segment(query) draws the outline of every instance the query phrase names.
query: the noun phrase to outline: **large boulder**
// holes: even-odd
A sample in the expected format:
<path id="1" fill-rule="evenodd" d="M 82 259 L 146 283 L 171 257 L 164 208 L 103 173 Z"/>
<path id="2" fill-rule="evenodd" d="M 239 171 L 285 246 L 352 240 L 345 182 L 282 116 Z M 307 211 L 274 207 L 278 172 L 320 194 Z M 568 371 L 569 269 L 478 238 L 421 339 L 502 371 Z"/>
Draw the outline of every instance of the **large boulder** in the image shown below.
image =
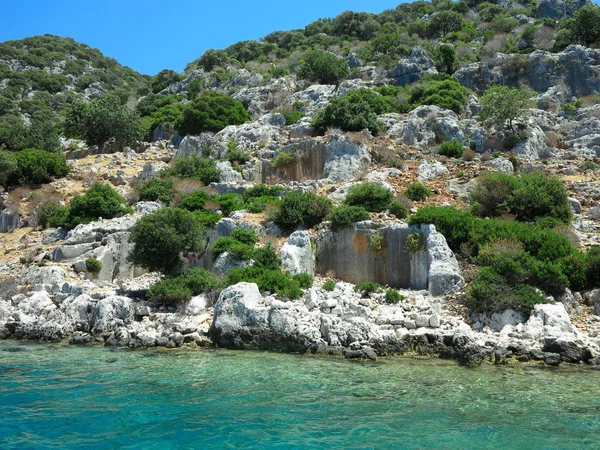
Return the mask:
<path id="1" fill-rule="evenodd" d="M 420 230 L 426 241 L 428 268 L 428 291 L 435 296 L 443 295 L 458 291 L 464 286 L 464 279 L 462 276 L 460 268 L 454 254 L 448 245 L 444 236 L 435 230 L 435 226 L 431 225 L 423 225 Z"/>
<path id="2" fill-rule="evenodd" d="M 353 141 L 342 135 L 337 136 L 332 136 L 327 146 L 327 155 L 323 170 L 325 179 L 332 183 L 336 183 L 349 180 L 362 175 L 369 170 L 371 162 L 371 157 L 369 151 L 365 145 Z"/>
<path id="3" fill-rule="evenodd" d="M 307 231 L 296 231 L 290 235 L 289 239 L 282 247 L 279 254 L 281 261 L 282 268 L 295 275 L 304 273 L 312 276 L 314 273 L 314 256 L 312 250 L 310 236 Z"/>
<path id="4" fill-rule="evenodd" d="M 431 105 L 424 105 L 415 109 L 408 114 L 406 120 L 398 123 L 390 129 L 389 134 L 393 139 L 397 139 L 403 143 L 421 148 L 426 150 L 443 142 L 455 139 L 462 143 L 466 140 L 460 123 L 460 119 L 457 114 L 450 110 Z"/>
<path id="5" fill-rule="evenodd" d="M 414 47 L 411 51 L 409 57 L 398 62 L 395 68 L 390 71 L 390 76 L 396 85 L 403 86 L 410 84 L 419 80 L 426 75 L 437 74 L 438 72 L 435 67 L 435 63 L 432 58 L 428 55 L 426 51 L 419 47 Z"/>
<path id="6" fill-rule="evenodd" d="M 135 309 L 130 298 L 119 296 L 110 296 L 98 301 L 92 312 L 92 327 L 93 331 L 100 333 L 114 330 L 132 320 Z"/>

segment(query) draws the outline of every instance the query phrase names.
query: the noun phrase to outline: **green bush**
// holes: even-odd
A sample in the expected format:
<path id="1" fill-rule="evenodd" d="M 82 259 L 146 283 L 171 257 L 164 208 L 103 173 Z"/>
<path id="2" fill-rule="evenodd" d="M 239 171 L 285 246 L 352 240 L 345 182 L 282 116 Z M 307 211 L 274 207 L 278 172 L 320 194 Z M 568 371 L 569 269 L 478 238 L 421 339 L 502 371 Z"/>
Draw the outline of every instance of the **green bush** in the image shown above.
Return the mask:
<path id="1" fill-rule="evenodd" d="M 511 285 L 491 267 L 482 267 L 477 270 L 474 282 L 468 292 L 467 297 L 469 301 L 470 309 L 474 312 L 486 313 L 502 312 L 508 309 L 512 309 L 526 313 L 530 312 L 536 304 L 545 303 L 545 297 L 537 291 L 534 287 L 523 284 L 519 284 Z"/>
<path id="2" fill-rule="evenodd" d="M 231 233 L 231 237 L 236 240 L 242 243 L 253 246 L 257 244 L 259 240 L 258 236 L 256 234 L 253 230 L 244 228 L 235 228 Z"/>
<path id="3" fill-rule="evenodd" d="M 337 229 L 353 227 L 356 222 L 367 220 L 370 218 L 369 212 L 361 206 L 340 205 L 342 206 L 334 208 L 329 214 L 326 219 L 332 222 L 331 224 L 332 228 Z"/>
<path id="4" fill-rule="evenodd" d="M 55 203 L 45 203 L 38 208 L 37 215 L 37 220 L 39 225 L 43 228 L 49 227 L 56 228 L 63 227 L 68 224 L 69 208 Z"/>
<path id="5" fill-rule="evenodd" d="M 200 210 L 197 210 L 193 212 L 198 219 L 201 225 L 205 228 L 212 228 L 221 220 L 222 216 L 216 212 Z"/>
<path id="6" fill-rule="evenodd" d="M 227 159 L 231 164 L 235 164 L 242 165 L 248 162 L 251 158 L 249 153 L 242 151 L 238 149 L 238 142 L 229 142 L 228 145 Z"/>
<path id="7" fill-rule="evenodd" d="M 365 182 L 353 185 L 349 190 L 346 196 L 345 201 L 346 204 L 352 206 L 360 206 L 371 212 L 380 212 L 386 210 L 389 206 L 393 197 L 393 193 L 389 190 L 373 182 Z"/>
<path id="8" fill-rule="evenodd" d="M 8 182 L 18 170 L 18 166 L 17 159 L 14 153 L 6 151 L 0 151 L 0 186 L 7 186 Z"/>
<path id="9" fill-rule="evenodd" d="M 532 221 L 545 217 L 556 219 L 562 222 L 568 222 L 573 215 L 568 202 L 568 193 L 564 184 L 559 178 L 547 176 L 542 173 L 537 172 L 516 176 L 500 173 L 491 173 L 487 172 L 478 177 L 477 187 L 471 192 L 471 199 L 474 205 L 472 210 L 481 217 L 494 217 L 509 213 L 515 215 L 520 221 Z"/>
<path id="10" fill-rule="evenodd" d="M 219 237 L 216 241 L 213 247 L 213 256 L 215 260 L 223 253 L 227 252 L 232 259 L 240 261 L 247 261 L 251 259 L 254 253 L 254 246 L 240 242 L 231 237 Z"/>
<path id="11" fill-rule="evenodd" d="M 461 158 L 465 149 L 459 141 L 455 140 L 448 141 L 444 142 L 440 145 L 439 154 L 442 155 L 453 158 Z"/>
<path id="12" fill-rule="evenodd" d="M 12 171 L 4 175 L 6 178 L 6 184 L 10 185 L 29 184 L 41 184 L 50 182 L 55 177 L 62 177 L 66 175 L 70 172 L 70 167 L 68 166 L 64 157 L 56 153 L 51 153 L 44 150 L 26 149 L 12 153 L 13 158 L 9 156 L 5 157 L 4 167 Z M 16 163 L 16 171 L 13 164 Z"/>
<path id="13" fill-rule="evenodd" d="M 263 197 L 277 197 L 283 192 L 283 188 L 279 186 L 270 186 L 263 184 L 259 184 L 247 189 L 246 189 L 242 195 L 245 202 L 249 202 L 255 199 Z"/>
<path id="14" fill-rule="evenodd" d="M 330 292 L 334 290 L 336 284 L 334 280 L 328 279 L 323 284 L 323 289 Z"/>
<path id="15" fill-rule="evenodd" d="M 600 246 L 594 246 L 589 249 L 586 255 L 587 262 L 586 260 L 587 283 L 589 287 L 600 287 Z"/>
<path id="16" fill-rule="evenodd" d="M 420 233 L 416 232 L 409 235 L 406 240 L 403 250 L 408 253 L 416 253 L 424 249 L 424 243 Z"/>
<path id="17" fill-rule="evenodd" d="M 405 297 L 401 295 L 398 291 L 391 289 L 387 289 L 386 292 L 385 298 L 385 302 L 389 304 L 396 304 L 398 303 L 405 298 Z"/>
<path id="18" fill-rule="evenodd" d="M 205 270 L 197 268 L 193 268 L 174 278 L 168 278 L 154 285 L 149 289 L 148 296 L 153 302 L 164 304 L 174 304 L 189 301 L 194 296 L 217 289 L 220 286 L 213 274 Z"/>
<path id="19" fill-rule="evenodd" d="M 404 191 L 404 195 L 411 200 L 416 201 L 424 201 L 434 193 L 421 183 L 416 182 L 409 185 L 407 189 Z"/>
<path id="20" fill-rule="evenodd" d="M 312 50 L 305 53 L 300 69 L 298 72 L 298 77 L 313 82 L 317 82 L 321 84 L 337 84 L 348 74 L 348 65 L 345 60 L 340 59 L 332 53 L 321 50 Z"/>
<path id="21" fill-rule="evenodd" d="M 98 218 L 109 219 L 124 214 L 132 213 L 134 211 L 129 207 L 125 206 L 126 202 L 122 196 L 110 186 L 99 183 L 94 183 L 90 189 L 83 195 L 74 197 L 70 202 L 68 223 L 70 227 L 74 227 L 80 224 L 85 224 L 97 220 Z"/>
<path id="22" fill-rule="evenodd" d="M 360 293 L 364 297 L 368 297 L 372 293 L 382 292 L 382 286 L 374 282 L 368 281 L 366 282 L 360 282 L 355 285 L 354 291 Z"/>
<path id="23" fill-rule="evenodd" d="M 86 268 L 88 272 L 94 274 L 98 274 L 102 269 L 102 262 L 95 258 L 89 258 L 85 260 L 85 262 Z"/>
<path id="24" fill-rule="evenodd" d="M 311 288 L 312 287 L 314 283 L 314 279 L 311 275 L 303 273 L 299 274 L 293 276 L 294 280 L 299 284 L 300 288 L 307 289 Z"/>
<path id="25" fill-rule="evenodd" d="M 425 76 L 414 88 L 410 96 L 409 100 L 415 107 L 421 105 L 433 105 L 449 109 L 458 114 L 467 106 L 467 92 L 465 87 L 461 85 L 457 79 L 444 74 Z"/>
<path id="26" fill-rule="evenodd" d="M 216 164 L 214 160 L 200 157 L 196 155 L 177 159 L 174 166 L 164 171 L 161 175 L 166 177 L 171 176 L 200 180 L 207 186 L 213 182 L 218 182 L 220 179 L 220 171 L 216 168 Z"/>
<path id="27" fill-rule="evenodd" d="M 403 219 L 407 217 L 409 212 L 407 206 L 403 203 L 399 201 L 394 201 L 392 202 L 391 202 L 388 208 L 390 213 L 399 219 Z"/>
<path id="28" fill-rule="evenodd" d="M 184 108 L 183 113 L 183 118 L 178 127 L 178 131 L 181 136 L 194 135 L 207 131 L 218 132 L 230 125 L 239 125 L 245 123 L 251 119 L 243 105 L 238 101 L 228 96 L 213 90 L 209 90 L 195 99 Z"/>
<path id="29" fill-rule="evenodd" d="M 307 228 L 311 228 L 323 221 L 332 208 L 332 202 L 327 198 L 318 196 L 310 192 L 292 191 L 285 195 L 273 217 L 273 221 L 284 230 L 292 230 L 300 226 Z"/>
<path id="30" fill-rule="evenodd" d="M 437 231 L 444 235 L 450 248 L 455 252 L 459 251 L 462 244 L 467 243 L 471 240 L 471 234 L 475 226 L 476 218 L 469 213 L 459 210 L 452 206 L 425 206 L 419 210 L 409 218 L 409 224 L 413 225 L 428 224 L 432 224 L 436 226 Z"/>
<path id="31" fill-rule="evenodd" d="M 214 198 L 214 200 L 218 202 L 220 206 L 223 216 L 227 217 L 231 212 L 240 210 L 245 209 L 246 205 L 243 200 L 243 197 L 239 194 L 232 193 L 228 193 Z"/>
<path id="32" fill-rule="evenodd" d="M 480 120 L 485 121 L 499 129 L 503 129 L 507 123 L 514 133 L 514 121 L 518 119 L 522 119 L 526 117 L 528 113 L 528 106 L 529 100 L 532 96 L 532 92 L 526 88 L 512 88 L 505 86 L 496 85 L 488 88 L 481 97 L 481 108 L 479 116 Z"/>
<path id="33" fill-rule="evenodd" d="M 293 279 L 290 274 L 282 271 L 279 268 L 273 269 L 255 266 L 248 267 L 239 267 L 231 269 L 227 277 L 227 285 L 232 285 L 241 282 L 245 282 L 256 283 L 261 292 L 274 292 L 281 296 L 292 299 L 298 298 L 303 294 L 298 281 Z"/>
<path id="34" fill-rule="evenodd" d="M 191 194 L 185 195 L 182 200 L 177 206 L 181 208 L 185 209 L 189 211 L 199 211 L 203 210 L 206 203 L 209 199 L 209 195 L 205 192 L 201 190 L 197 190 Z"/>
<path id="35" fill-rule="evenodd" d="M 141 184 L 140 189 L 140 200 L 145 201 L 159 201 L 167 205 L 171 202 L 173 195 L 174 181 L 168 178 L 153 178 L 148 181 Z"/>
<path id="36" fill-rule="evenodd" d="M 285 151 L 280 151 L 275 158 L 271 163 L 272 167 L 277 169 L 286 167 L 290 165 L 294 160 L 295 156 L 291 152 Z"/>
<path id="37" fill-rule="evenodd" d="M 135 245 L 129 256 L 129 260 L 133 263 L 152 271 L 158 271 L 168 274 L 178 274 L 182 264 L 180 257 L 180 253 L 202 251 L 205 240 L 205 235 L 199 219 L 196 214 L 179 208 L 163 208 L 141 218 L 133 227 L 129 239 Z"/>

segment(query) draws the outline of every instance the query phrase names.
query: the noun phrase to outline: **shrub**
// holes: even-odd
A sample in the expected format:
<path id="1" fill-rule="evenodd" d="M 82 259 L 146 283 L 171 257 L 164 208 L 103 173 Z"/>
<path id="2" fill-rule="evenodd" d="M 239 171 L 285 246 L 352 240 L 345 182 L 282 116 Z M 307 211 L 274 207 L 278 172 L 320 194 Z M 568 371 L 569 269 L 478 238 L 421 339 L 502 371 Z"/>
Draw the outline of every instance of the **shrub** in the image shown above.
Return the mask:
<path id="1" fill-rule="evenodd" d="M 178 131 L 181 136 L 199 134 L 206 131 L 217 132 L 230 125 L 239 125 L 245 123 L 251 119 L 243 105 L 238 101 L 228 96 L 213 90 L 209 90 L 188 104 L 183 111 L 183 118 L 178 127 Z"/>
<path id="2" fill-rule="evenodd" d="M 531 90 L 524 88 L 513 88 L 498 85 L 489 87 L 484 93 L 481 100 L 480 120 L 487 121 L 492 125 L 500 129 L 504 127 L 507 122 L 514 134 L 514 121 L 526 117 L 528 111 L 527 109 L 529 100 L 532 96 Z"/>
<path id="3" fill-rule="evenodd" d="M 200 252 L 203 248 L 205 237 L 199 218 L 193 213 L 182 209 L 174 208 L 163 208 L 141 218 L 131 230 L 130 241 L 135 245 L 129 256 L 129 260 L 133 263 L 152 271 L 158 271 L 168 274 L 175 274 L 179 272 L 181 265 L 180 253 L 189 252 Z"/>
<path id="4" fill-rule="evenodd" d="M 404 191 L 404 195 L 411 200 L 416 201 L 424 201 L 434 193 L 421 183 L 416 182 L 409 185 L 408 188 Z"/>
<path id="5" fill-rule="evenodd" d="M 371 212 L 380 212 L 386 210 L 393 198 L 393 193 L 389 190 L 373 182 L 365 182 L 353 185 L 349 190 L 346 196 L 345 203 L 351 206 L 360 206 Z"/>
<path id="6" fill-rule="evenodd" d="M 328 279 L 323 284 L 323 289 L 330 292 L 334 290 L 336 284 L 334 280 Z"/>
<path id="7" fill-rule="evenodd" d="M 388 208 L 390 213 L 399 219 L 403 219 L 407 217 L 409 212 L 407 206 L 403 203 L 399 201 L 394 201 L 390 203 L 389 208 Z"/>
<path id="8" fill-rule="evenodd" d="M 439 154 L 445 156 L 453 158 L 458 158 L 462 157 L 465 150 L 462 144 L 458 141 L 453 139 L 454 140 L 444 142 L 440 145 Z"/>
<path id="9" fill-rule="evenodd" d="M 168 278 L 152 286 L 148 293 L 148 297 L 153 301 L 157 303 L 168 304 L 173 304 L 188 301 L 194 296 L 217 289 L 220 286 L 213 274 L 203 269 L 193 268 L 174 278 Z"/>
<path id="10" fill-rule="evenodd" d="M 252 230 L 244 228 L 235 228 L 231 233 L 231 237 L 236 240 L 242 243 L 253 246 L 258 243 L 259 239 L 255 232 Z"/>
<path id="11" fill-rule="evenodd" d="M 600 246 L 595 246 L 590 248 L 587 252 L 586 256 L 587 262 L 587 282 L 589 287 L 600 287 Z"/>
<path id="12" fill-rule="evenodd" d="M 376 293 L 382 291 L 382 286 L 374 282 L 368 281 L 366 282 L 361 282 L 357 283 L 354 287 L 354 291 L 360 293 L 364 297 L 368 297 L 372 293 Z"/>
<path id="13" fill-rule="evenodd" d="M 274 168 L 280 168 L 289 166 L 294 160 L 294 155 L 290 152 L 286 151 L 282 151 L 277 154 L 277 155 L 273 161 L 271 162 L 271 166 Z"/>
<path id="14" fill-rule="evenodd" d="M 66 226 L 68 222 L 69 208 L 55 203 L 45 203 L 38 208 L 37 215 L 37 220 L 39 225 L 43 228 L 49 227 L 56 228 Z"/>
<path id="15" fill-rule="evenodd" d="M 168 205 L 171 201 L 173 197 L 173 190 L 174 184 L 173 180 L 166 178 L 153 178 L 148 181 L 143 183 L 140 188 L 140 200 L 145 201 L 159 201 Z"/>
<path id="16" fill-rule="evenodd" d="M 86 268 L 88 272 L 94 274 L 98 274 L 102 269 L 102 262 L 95 258 L 89 258 L 85 260 L 85 262 Z"/>
<path id="17" fill-rule="evenodd" d="M 250 161 L 250 153 L 242 151 L 238 149 L 238 142 L 229 142 L 228 145 L 227 159 L 231 164 L 235 164 L 242 165 Z"/>
<path id="18" fill-rule="evenodd" d="M 239 210 L 244 209 L 246 206 L 241 195 L 233 193 L 227 193 L 229 194 L 224 194 L 215 198 L 215 200 L 219 203 L 223 216 L 227 217 L 231 212 Z"/>
<path id="19" fill-rule="evenodd" d="M 227 285 L 232 285 L 241 282 L 245 282 L 256 283 L 261 292 L 274 292 L 284 297 L 292 299 L 299 298 L 303 293 L 300 288 L 298 281 L 293 279 L 289 273 L 283 272 L 278 268 L 272 269 L 261 267 L 253 266 L 251 267 L 239 267 L 231 269 L 227 277 Z"/>
<path id="20" fill-rule="evenodd" d="M 247 261 L 251 259 L 254 253 L 254 249 L 252 245 L 245 244 L 231 237 L 219 237 L 216 241 L 213 247 L 213 256 L 215 260 L 223 253 L 227 252 L 232 259 L 240 261 Z"/>
<path id="21" fill-rule="evenodd" d="M 293 276 L 294 280 L 298 282 L 299 286 L 304 289 L 308 289 L 312 287 L 314 283 L 314 279 L 311 275 L 303 273 L 299 274 Z"/>
<path id="22" fill-rule="evenodd" d="M 482 267 L 477 270 L 474 282 L 468 292 L 467 296 L 471 310 L 475 312 L 502 312 L 508 309 L 512 309 L 526 313 L 530 312 L 536 304 L 547 302 L 545 297 L 537 291 L 534 287 L 523 284 L 510 284 L 491 267 Z"/>
<path id="23" fill-rule="evenodd" d="M 70 137 L 84 139 L 88 145 L 96 145 L 101 149 L 108 140 L 112 138 L 122 147 L 141 138 L 142 130 L 138 113 L 123 105 L 118 95 L 108 94 L 90 102 L 76 101 L 67 110 L 64 126 L 65 133 Z"/>
<path id="24" fill-rule="evenodd" d="M 454 207 L 450 206 L 445 206 L 441 207 L 435 206 L 425 206 L 419 210 L 409 218 L 409 224 L 413 225 L 422 224 L 434 224 L 438 232 L 444 235 L 449 245 L 455 252 L 459 251 L 461 244 L 469 242 L 471 238 L 471 234 L 475 226 L 476 218 L 469 213 L 461 211 Z"/>
<path id="25" fill-rule="evenodd" d="M 116 217 L 118 215 L 131 213 L 134 211 L 129 207 L 123 206 L 127 203 L 122 196 L 110 186 L 99 183 L 94 183 L 90 189 L 82 196 L 76 196 L 70 201 L 69 216 L 69 226 L 74 227 L 80 224 L 85 224 L 96 220 L 99 218 L 108 219 Z"/>
<path id="26" fill-rule="evenodd" d="M 420 233 L 411 233 L 407 238 L 404 247 L 404 251 L 408 253 L 416 253 L 424 249 L 424 244 Z"/>
<path id="27" fill-rule="evenodd" d="M 370 216 L 367 210 L 360 206 L 342 205 L 333 209 L 327 217 L 327 220 L 332 221 L 331 228 L 338 229 L 352 227 L 357 222 L 370 219 Z"/>
<path id="28" fill-rule="evenodd" d="M 314 116 L 310 125 L 322 134 L 328 128 L 339 128 L 345 131 L 353 131 L 357 132 L 367 128 L 374 135 L 384 128 L 384 123 L 377 118 L 377 115 L 369 103 L 363 99 L 352 100 L 347 96 L 331 99 L 329 104 L 322 110 L 318 111 Z"/>
<path id="29" fill-rule="evenodd" d="M 461 85 L 458 80 L 445 74 L 427 76 L 422 79 L 413 90 L 410 96 L 409 100 L 415 107 L 421 105 L 434 105 L 452 110 L 459 115 L 467 104 L 467 92 L 465 87 Z"/>
<path id="30" fill-rule="evenodd" d="M 242 194 L 244 201 L 248 202 L 254 199 L 264 197 L 277 197 L 283 192 L 283 188 L 279 186 L 270 186 L 263 184 L 259 184 L 245 190 L 243 194 Z"/>
<path id="31" fill-rule="evenodd" d="M 205 192 L 201 190 L 197 190 L 191 194 L 185 195 L 182 200 L 177 207 L 185 209 L 189 211 L 199 211 L 203 210 L 206 203 L 209 199 L 209 195 Z"/>
<path id="32" fill-rule="evenodd" d="M 286 194 L 283 198 L 278 209 L 274 214 L 273 221 L 282 228 L 288 230 L 292 230 L 300 226 L 310 228 L 320 223 L 332 209 L 332 202 L 327 198 L 318 196 L 310 192 L 293 191 Z"/>
<path id="33" fill-rule="evenodd" d="M 550 177 L 538 172 L 516 176 L 500 173 L 485 173 L 479 177 L 477 185 L 471 194 L 471 198 L 474 203 L 473 209 L 476 214 L 483 217 L 493 217 L 508 213 L 516 215 L 517 219 L 523 221 L 532 221 L 544 217 L 552 218 L 562 222 L 568 222 L 572 215 L 568 200 L 568 192 L 563 182 L 556 177 Z"/>
<path id="34" fill-rule="evenodd" d="M 401 295 L 398 291 L 391 289 L 387 289 L 386 292 L 385 298 L 385 302 L 389 304 L 396 304 L 400 302 L 402 299 L 403 301 L 405 297 Z"/>
<path id="35" fill-rule="evenodd" d="M 198 219 L 201 225 L 206 228 L 212 228 L 221 220 L 222 216 L 216 212 L 208 211 L 198 210 L 193 213 Z"/>
<path id="36" fill-rule="evenodd" d="M 312 82 L 317 82 L 323 84 L 337 84 L 348 74 L 348 65 L 346 61 L 339 58 L 332 53 L 321 50 L 311 50 L 304 55 L 303 61 L 298 74 L 299 78 L 305 79 Z"/>
<path id="37" fill-rule="evenodd" d="M 7 186 L 8 181 L 13 177 L 13 174 L 17 172 L 18 168 L 18 164 L 17 159 L 14 153 L 6 151 L 0 151 L 0 186 Z"/>
<path id="38" fill-rule="evenodd" d="M 585 170 L 597 170 L 599 167 L 600 169 L 600 165 L 599 165 L 592 161 L 585 161 L 582 165 L 582 169 Z"/>
<path id="39" fill-rule="evenodd" d="M 385 237 L 379 234 L 373 234 L 369 236 L 368 241 L 368 246 L 371 250 L 376 251 L 380 251 L 384 249 L 385 247 Z"/>
<path id="40" fill-rule="evenodd" d="M 6 184 L 10 185 L 27 184 L 41 184 L 51 182 L 53 177 L 63 177 L 71 171 L 64 157 L 56 153 L 51 153 L 44 150 L 28 149 L 12 153 L 14 159 L 10 157 L 5 157 L 5 167 L 12 171 L 5 175 L 6 179 Z M 16 163 L 16 170 L 13 164 Z"/>
<path id="41" fill-rule="evenodd" d="M 196 155 L 177 159 L 174 166 L 168 169 L 162 173 L 162 176 L 173 176 L 183 178 L 187 178 L 200 180 L 207 186 L 213 182 L 218 182 L 220 179 L 220 171 L 216 168 L 216 164 L 214 160 L 200 157 Z"/>

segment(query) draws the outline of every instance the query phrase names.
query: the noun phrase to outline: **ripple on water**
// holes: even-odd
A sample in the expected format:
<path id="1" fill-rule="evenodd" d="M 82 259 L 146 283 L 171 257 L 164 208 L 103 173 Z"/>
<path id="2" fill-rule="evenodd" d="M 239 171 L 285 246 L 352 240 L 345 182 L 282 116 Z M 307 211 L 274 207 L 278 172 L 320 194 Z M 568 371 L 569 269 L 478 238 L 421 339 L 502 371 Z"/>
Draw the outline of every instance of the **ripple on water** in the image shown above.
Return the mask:
<path id="1" fill-rule="evenodd" d="M 519 448 L 600 448 L 600 373 L 581 370 L 550 370 L 524 366 L 463 368 L 451 362 L 404 359 L 364 362 L 259 352 L 209 351 L 112 351 L 102 348 L 80 348 L 0 343 L 0 434 L 3 448 L 69 449 L 80 448 L 175 449 L 200 448 L 280 448 L 284 449 L 341 448 Z"/>

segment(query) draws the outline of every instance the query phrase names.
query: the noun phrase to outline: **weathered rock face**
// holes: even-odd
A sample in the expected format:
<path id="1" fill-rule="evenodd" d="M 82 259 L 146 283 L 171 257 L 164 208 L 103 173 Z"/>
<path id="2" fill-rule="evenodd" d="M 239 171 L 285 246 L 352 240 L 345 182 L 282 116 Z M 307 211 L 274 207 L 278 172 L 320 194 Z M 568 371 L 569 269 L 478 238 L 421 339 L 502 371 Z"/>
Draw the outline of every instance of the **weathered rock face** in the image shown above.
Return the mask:
<path id="1" fill-rule="evenodd" d="M 354 283 L 365 281 L 373 281 L 399 288 L 428 289 L 435 295 L 440 295 L 458 290 L 464 283 L 458 265 L 452 252 L 448 247 L 444 237 L 435 231 L 435 227 L 428 225 L 417 227 L 398 224 L 382 225 L 367 221 L 357 223 L 354 228 L 348 228 L 337 231 L 328 230 L 320 235 L 317 241 L 318 266 L 317 272 L 324 275 L 332 270 L 338 278 Z M 412 247 L 409 251 L 407 243 L 410 235 L 417 236 L 421 243 L 421 248 Z"/>
<path id="2" fill-rule="evenodd" d="M 424 149 L 428 149 L 443 142 L 450 140 L 455 139 L 462 143 L 465 140 L 458 115 L 452 111 L 440 107 L 426 105 L 428 106 L 421 106 L 413 110 L 407 115 L 407 119 L 393 126 L 389 131 L 390 137 L 397 139 L 403 143 Z"/>
<path id="3" fill-rule="evenodd" d="M 232 97 L 242 103 L 252 117 L 257 118 L 269 111 L 289 101 L 289 97 L 294 91 L 296 86 L 294 80 L 290 78 L 281 78 L 265 86 L 259 86 L 243 88 L 234 93 Z"/>
<path id="4" fill-rule="evenodd" d="M 427 53 L 421 47 L 414 47 L 411 52 L 408 58 L 403 60 L 399 61 L 396 67 L 390 71 L 390 76 L 396 85 L 403 86 L 419 80 L 426 75 L 437 74 L 438 72 L 435 67 L 435 63 Z"/>
<path id="5" fill-rule="evenodd" d="M 6 233 L 18 228 L 21 224 L 19 212 L 10 212 L 5 209 L 0 212 L 0 233 Z"/>
<path id="6" fill-rule="evenodd" d="M 572 16 L 582 7 L 591 3 L 587 0 L 540 0 L 537 7 L 537 14 L 538 18 L 549 18 L 559 20 L 567 16 Z"/>
<path id="7" fill-rule="evenodd" d="M 321 180 L 328 183 L 335 183 L 352 179 L 362 175 L 367 172 L 371 162 L 370 153 L 365 145 L 355 142 L 347 137 L 343 136 L 332 136 L 325 140 L 321 139 L 306 139 L 294 144 L 282 147 L 280 151 L 291 152 L 294 156 L 293 161 L 287 166 L 276 169 L 271 168 L 271 160 L 264 160 L 262 171 L 264 183 L 269 183 L 283 179 L 291 181 Z"/>
<path id="8" fill-rule="evenodd" d="M 290 235 L 289 239 L 282 247 L 279 254 L 282 268 L 295 275 L 303 273 L 305 274 L 314 275 L 314 256 L 312 250 L 310 236 L 307 231 L 296 231 Z"/>
<path id="9" fill-rule="evenodd" d="M 560 53 L 551 53 L 543 51 L 536 51 L 528 55 L 508 55 L 499 53 L 491 64 L 480 62 L 461 67 L 454 75 L 463 85 L 478 92 L 482 92 L 492 84 L 500 84 L 510 86 L 528 85 L 537 92 L 544 92 L 556 86 L 563 86 L 570 97 L 590 95 L 598 91 L 600 87 L 600 51 L 572 44 Z"/>

